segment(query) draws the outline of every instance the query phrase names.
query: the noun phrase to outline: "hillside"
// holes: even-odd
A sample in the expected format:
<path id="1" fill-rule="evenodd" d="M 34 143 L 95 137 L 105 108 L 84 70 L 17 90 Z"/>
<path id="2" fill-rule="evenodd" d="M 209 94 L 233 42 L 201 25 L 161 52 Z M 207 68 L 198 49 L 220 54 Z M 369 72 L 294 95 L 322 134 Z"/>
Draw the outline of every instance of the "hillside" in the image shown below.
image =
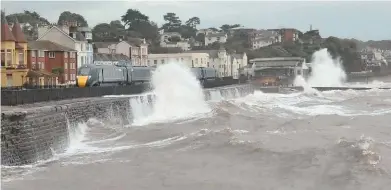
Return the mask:
<path id="1" fill-rule="evenodd" d="M 384 50 L 391 50 L 391 40 L 387 40 L 375 41 L 372 40 L 368 41 L 362 41 L 355 39 L 349 39 L 353 41 L 357 44 L 357 48 L 360 50 L 365 49 L 363 48 L 370 46 L 368 47 L 376 48 Z"/>

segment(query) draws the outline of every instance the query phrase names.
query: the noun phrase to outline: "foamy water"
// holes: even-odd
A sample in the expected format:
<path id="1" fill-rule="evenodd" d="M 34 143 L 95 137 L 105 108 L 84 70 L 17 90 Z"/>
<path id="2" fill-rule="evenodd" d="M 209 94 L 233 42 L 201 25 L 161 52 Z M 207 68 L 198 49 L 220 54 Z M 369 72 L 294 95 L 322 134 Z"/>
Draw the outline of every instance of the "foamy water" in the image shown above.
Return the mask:
<path id="1" fill-rule="evenodd" d="M 329 53 L 327 49 L 322 49 L 317 51 L 313 54 L 311 64 L 312 72 L 308 79 L 307 83 L 311 86 L 326 87 L 337 87 L 342 86 L 346 81 L 346 74 L 341 63 L 339 58 L 334 60 Z"/>
<path id="2" fill-rule="evenodd" d="M 137 96 L 128 96 L 131 107 L 134 127 L 117 126 L 91 118 L 87 123 L 69 124 L 69 147 L 62 153 L 58 153 L 51 159 L 27 166 L 17 167 L 6 167 L 2 173 L 6 180 L 5 189 L 28 189 L 32 187 L 43 190 L 60 189 L 122 189 L 127 186 L 136 189 L 214 189 L 218 186 L 224 189 L 259 189 L 259 184 L 266 189 L 380 189 L 388 186 L 391 175 L 391 159 L 389 119 L 391 115 L 391 91 L 374 89 L 365 91 L 339 91 L 317 92 L 303 79 L 297 79 L 297 83 L 305 87 L 305 92 L 286 94 L 268 94 L 257 91 L 245 97 L 239 97 L 237 90 L 222 89 L 209 92 L 210 101 L 205 101 L 204 94 L 198 82 L 189 70 L 177 64 L 168 64 L 157 68 L 152 81 L 153 91 Z M 205 117 L 212 109 L 214 114 Z M 322 81 L 325 77 L 319 77 L 316 81 Z M 116 116 L 112 115 L 114 121 Z"/>
<path id="3" fill-rule="evenodd" d="M 189 68 L 181 64 L 173 63 L 167 63 L 169 64 L 159 65 L 153 74 L 151 79 L 153 91 L 152 92 L 155 96 L 155 100 L 151 108 L 140 113 L 135 114 L 133 125 L 146 125 L 153 122 L 172 121 L 174 120 L 192 117 L 210 112 L 211 110 L 205 100 L 203 90 L 199 82 Z M 137 106 L 141 102 L 132 102 L 133 105 Z"/>

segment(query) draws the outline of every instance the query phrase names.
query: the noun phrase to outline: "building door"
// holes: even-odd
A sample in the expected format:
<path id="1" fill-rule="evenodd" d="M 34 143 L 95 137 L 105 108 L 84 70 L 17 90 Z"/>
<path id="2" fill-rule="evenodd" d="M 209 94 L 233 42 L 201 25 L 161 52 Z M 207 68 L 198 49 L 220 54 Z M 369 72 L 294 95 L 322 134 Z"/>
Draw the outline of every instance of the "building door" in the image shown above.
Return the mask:
<path id="1" fill-rule="evenodd" d="M 11 74 L 7 74 L 7 86 L 9 87 L 13 86 L 13 79 L 12 72 Z"/>

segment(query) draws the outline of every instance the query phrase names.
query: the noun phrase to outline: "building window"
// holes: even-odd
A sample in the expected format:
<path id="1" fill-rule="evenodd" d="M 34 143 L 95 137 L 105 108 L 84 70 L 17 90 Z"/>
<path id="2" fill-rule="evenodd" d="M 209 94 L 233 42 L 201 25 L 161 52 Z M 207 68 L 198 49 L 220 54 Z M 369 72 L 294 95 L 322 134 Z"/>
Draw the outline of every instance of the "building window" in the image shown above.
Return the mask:
<path id="1" fill-rule="evenodd" d="M 165 60 L 163 58 L 161 61 L 161 64 L 164 64 L 165 62 Z"/>
<path id="2" fill-rule="evenodd" d="M 5 51 L 3 50 L 1 50 L 1 66 L 4 67 L 5 65 Z"/>
<path id="3" fill-rule="evenodd" d="M 64 64 L 64 70 L 67 70 L 68 68 L 67 64 L 68 66 L 68 63 L 66 61 Z"/>
<path id="4" fill-rule="evenodd" d="M 68 56 L 68 52 L 64 52 L 64 58 L 67 58 Z"/>
<path id="5" fill-rule="evenodd" d="M 6 60 L 6 66 L 11 66 L 12 64 L 12 50 L 7 49 Z"/>
<path id="6" fill-rule="evenodd" d="M 36 56 L 36 52 L 37 51 L 33 50 L 31 52 L 31 57 L 35 58 Z"/>
<path id="7" fill-rule="evenodd" d="M 157 65 L 157 60 L 154 60 L 154 65 Z"/>
<path id="8" fill-rule="evenodd" d="M 55 52 L 50 52 L 48 53 L 49 57 L 50 58 L 55 58 Z"/>
<path id="9" fill-rule="evenodd" d="M 36 69 L 36 64 L 33 60 L 31 67 L 32 69 Z"/>
<path id="10" fill-rule="evenodd" d="M 69 80 L 68 79 L 68 74 L 64 74 L 65 81 Z"/>
<path id="11" fill-rule="evenodd" d="M 44 51 L 40 50 L 38 52 L 38 57 L 44 57 L 45 55 L 44 56 Z"/>
<path id="12" fill-rule="evenodd" d="M 19 53 L 19 58 L 18 56 L 19 61 L 19 65 L 24 65 L 24 53 L 20 52 Z"/>

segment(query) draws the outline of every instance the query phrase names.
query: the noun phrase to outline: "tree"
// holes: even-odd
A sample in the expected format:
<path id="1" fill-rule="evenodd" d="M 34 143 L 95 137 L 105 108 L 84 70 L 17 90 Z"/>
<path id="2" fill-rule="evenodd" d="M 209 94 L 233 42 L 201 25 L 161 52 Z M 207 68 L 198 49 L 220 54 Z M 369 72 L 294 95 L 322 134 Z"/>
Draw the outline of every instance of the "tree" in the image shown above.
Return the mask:
<path id="1" fill-rule="evenodd" d="M 165 13 L 167 14 L 163 16 L 164 19 L 167 23 L 163 25 L 163 29 L 169 32 L 178 32 L 178 31 L 181 26 L 181 20 L 177 17 L 175 13 Z"/>
<path id="2" fill-rule="evenodd" d="M 1 12 L 1 21 L 2 23 L 5 18 L 5 13 L 2 9 Z"/>
<path id="3" fill-rule="evenodd" d="M 46 25 L 50 24 L 48 20 L 42 17 L 37 13 L 35 12 L 25 11 L 22 13 L 16 13 L 5 16 L 4 12 L 2 12 L 2 17 L 6 16 L 5 17 L 9 23 L 14 23 L 17 19 L 19 23 L 24 23 L 22 30 L 25 35 L 27 40 L 36 40 L 38 37 L 38 26 Z"/>
<path id="4" fill-rule="evenodd" d="M 93 37 L 94 41 L 111 41 L 115 37 L 110 24 L 104 23 L 99 23 L 101 24 L 97 24 L 92 30 Z"/>
<path id="5" fill-rule="evenodd" d="M 181 41 L 181 38 L 178 36 L 173 36 L 168 39 L 170 42 L 177 42 Z"/>
<path id="6" fill-rule="evenodd" d="M 196 41 L 201 42 L 204 44 L 205 44 L 205 34 L 201 33 L 199 33 L 195 38 Z"/>
<path id="7" fill-rule="evenodd" d="M 200 19 L 197 17 L 194 17 L 190 18 L 190 19 L 186 21 L 186 26 L 188 26 L 192 28 L 196 29 L 196 26 L 200 24 Z"/>
<path id="8" fill-rule="evenodd" d="M 52 69 L 52 73 L 59 75 L 63 74 L 64 72 L 64 68 L 62 67 L 57 67 Z"/>
<path id="9" fill-rule="evenodd" d="M 58 19 L 57 25 L 63 25 L 65 21 L 66 22 L 72 22 L 76 21 L 79 26 L 83 27 L 87 27 L 88 25 L 87 21 L 85 19 L 82 15 L 76 13 L 72 13 L 69 11 L 65 11 L 61 13 Z"/>
<path id="10" fill-rule="evenodd" d="M 128 9 L 126 13 L 121 17 L 121 20 L 125 23 L 125 27 L 127 31 L 128 36 L 135 37 L 142 37 L 150 40 L 154 42 L 156 42 L 156 41 L 158 37 L 158 28 L 156 23 L 149 21 L 149 17 L 143 14 L 139 11 L 135 9 Z"/>
<path id="11" fill-rule="evenodd" d="M 181 34 L 183 38 L 187 39 L 192 37 L 195 38 L 196 36 L 197 29 L 196 31 L 196 29 L 186 25 L 182 25 L 177 31 Z"/>
<path id="12" fill-rule="evenodd" d="M 129 27 L 127 28 L 133 29 L 134 27 L 133 25 L 137 24 L 141 22 L 149 22 L 149 17 L 141 13 L 139 10 L 135 9 L 128 9 L 126 13 L 122 16 L 121 17 L 122 22 L 124 22 L 126 27 L 127 26 Z"/>
<path id="13" fill-rule="evenodd" d="M 240 24 L 228 25 L 230 24 L 225 24 L 220 27 L 220 28 L 223 32 L 227 33 L 229 30 L 229 29 L 233 28 L 240 27 Z"/>

